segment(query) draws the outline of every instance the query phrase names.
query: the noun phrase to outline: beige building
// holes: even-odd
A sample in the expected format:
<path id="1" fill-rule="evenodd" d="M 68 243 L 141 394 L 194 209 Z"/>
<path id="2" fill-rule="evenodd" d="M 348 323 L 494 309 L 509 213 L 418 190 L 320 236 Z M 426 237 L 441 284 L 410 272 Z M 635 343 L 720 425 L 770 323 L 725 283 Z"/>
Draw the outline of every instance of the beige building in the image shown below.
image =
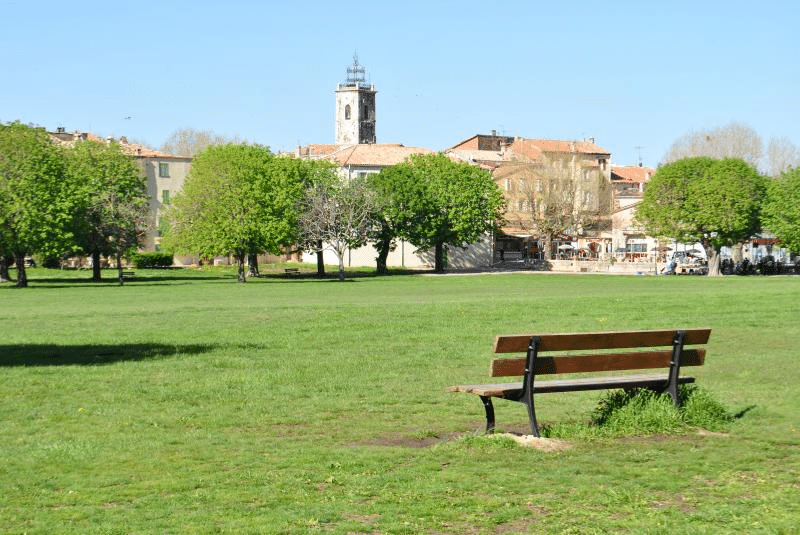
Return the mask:
<path id="1" fill-rule="evenodd" d="M 121 146 L 135 158 L 147 181 L 147 189 L 150 199 L 151 222 L 142 249 L 146 251 L 158 250 L 161 240 L 161 219 L 163 211 L 177 192 L 181 191 L 185 179 L 191 168 L 192 158 L 173 155 L 145 148 L 140 145 L 124 143 Z M 191 263 L 191 259 L 182 259 L 176 256 L 176 263 L 181 264 L 185 261 Z"/>
<path id="2" fill-rule="evenodd" d="M 636 207 L 642 202 L 645 185 L 654 176 L 655 170 L 649 167 L 640 166 L 612 166 L 611 175 L 613 194 L 612 227 L 613 250 L 620 256 L 628 260 L 638 260 L 654 256 L 653 252 L 658 252 L 656 240 L 644 234 L 642 230 L 636 227 L 633 222 Z"/>
<path id="3" fill-rule="evenodd" d="M 131 155 L 142 170 L 142 174 L 146 179 L 147 192 L 150 199 L 150 208 L 151 216 L 142 249 L 146 251 L 156 251 L 160 243 L 160 219 L 165 206 L 169 204 L 173 196 L 182 189 L 183 183 L 190 170 L 192 159 L 187 157 L 178 156 L 150 149 L 140 145 L 128 142 L 127 138 L 123 136 L 117 140 L 124 151 Z M 69 144 L 78 141 L 111 141 L 112 138 L 101 138 L 90 133 L 80 132 L 67 132 L 65 128 L 59 128 L 54 132 L 50 132 L 51 137 L 58 143 Z M 176 257 L 176 263 L 180 265 L 186 262 L 191 263 L 192 259 Z"/>
<path id="4" fill-rule="evenodd" d="M 491 135 L 475 135 L 444 151 L 452 158 L 480 166 L 492 172 L 495 182 L 504 194 L 507 202 L 507 209 L 502 233 L 498 236 L 494 253 L 496 262 L 500 261 L 544 258 L 544 242 L 533 230 L 532 215 L 536 210 L 544 210 L 546 204 L 553 205 L 553 201 L 546 201 L 550 177 L 558 177 L 557 182 L 569 183 L 572 187 L 557 200 L 562 206 L 561 210 L 573 217 L 575 224 L 551 244 L 551 258 L 563 256 L 568 252 L 574 254 L 579 253 L 596 258 L 610 251 L 611 235 L 607 216 L 591 224 L 579 222 L 589 219 L 580 214 L 611 212 L 611 153 L 594 143 L 593 139 L 577 141 L 530 139 L 497 135 L 494 131 Z"/>

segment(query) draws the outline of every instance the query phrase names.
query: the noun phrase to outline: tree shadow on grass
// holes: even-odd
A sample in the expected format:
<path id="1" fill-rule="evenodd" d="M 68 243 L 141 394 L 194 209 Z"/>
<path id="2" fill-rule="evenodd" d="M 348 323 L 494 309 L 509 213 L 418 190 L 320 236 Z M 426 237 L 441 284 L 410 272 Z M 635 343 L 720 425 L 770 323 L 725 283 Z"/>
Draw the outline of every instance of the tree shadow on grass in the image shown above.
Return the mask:
<path id="1" fill-rule="evenodd" d="M 104 277 L 99 281 L 95 281 L 90 278 L 33 277 L 28 279 L 29 288 L 39 287 L 40 288 L 61 288 L 68 287 L 93 286 L 97 287 L 106 286 L 118 286 L 118 279 L 113 277 Z M 138 275 L 140 276 L 126 277 L 123 285 L 134 284 L 138 285 L 147 284 L 172 283 L 178 284 L 199 281 L 215 281 L 226 282 L 235 281 L 235 277 L 193 275 L 187 276 L 157 276 Z M 15 284 L 11 281 L 8 286 L 11 287 Z"/>
<path id="2" fill-rule="evenodd" d="M 213 350 L 215 346 L 198 344 L 182 345 L 150 344 L 93 345 L 20 344 L 22 345 L 0 345 L 0 367 L 33 366 L 65 366 L 74 365 L 89 366 L 104 365 L 127 361 L 157 360 L 178 355 L 197 355 Z"/>

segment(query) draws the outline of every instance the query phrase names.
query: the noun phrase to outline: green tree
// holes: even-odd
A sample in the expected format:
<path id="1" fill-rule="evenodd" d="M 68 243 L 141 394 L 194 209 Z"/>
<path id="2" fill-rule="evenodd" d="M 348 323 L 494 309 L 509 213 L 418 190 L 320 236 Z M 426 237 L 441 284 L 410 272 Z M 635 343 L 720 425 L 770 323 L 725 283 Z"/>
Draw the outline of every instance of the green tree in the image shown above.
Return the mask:
<path id="1" fill-rule="evenodd" d="M 709 168 L 714 164 L 714 159 L 707 157 L 694 157 L 683 159 L 661 166 L 645 187 L 642 203 L 636 208 L 635 221 L 645 229 L 651 236 L 671 238 L 680 241 L 693 241 L 697 239 L 697 233 L 692 221 L 692 215 L 687 208 L 690 183 L 703 180 Z"/>
<path id="2" fill-rule="evenodd" d="M 740 158 L 727 158 L 715 162 L 708 170 L 703 180 L 692 182 L 689 186 L 689 196 L 686 204 L 698 239 L 705 249 L 711 276 L 719 275 L 719 254 L 721 246 L 734 246 L 742 243 L 760 231 L 760 210 L 766 184 L 763 177 L 756 168 Z"/>
<path id="3" fill-rule="evenodd" d="M 74 196 L 65 177 L 64 159 L 44 129 L 16 123 L 0 125 L 0 255 L 13 255 L 17 270 L 17 287 L 26 287 L 28 283 L 24 260 L 25 256 L 34 252 L 56 256 L 73 249 L 71 226 L 74 212 Z"/>
<path id="4" fill-rule="evenodd" d="M 281 245 L 296 243 L 297 204 L 302 194 L 302 170 L 291 158 L 278 158 L 265 147 L 240 145 L 221 145 L 209 147 L 195 158 L 182 190 L 175 198 L 167 214 L 173 226 L 165 238 L 166 245 L 188 253 L 197 253 L 209 257 L 232 254 L 239 264 L 238 281 L 245 282 L 245 259 L 249 253 L 267 251 L 277 254 Z"/>
<path id="5" fill-rule="evenodd" d="M 739 158 L 730 158 L 715 160 L 703 156 L 684 159 L 662 166 L 646 187 L 642 202 L 637 209 L 635 219 L 650 235 L 670 238 L 686 242 L 700 242 L 706 251 L 709 263 L 709 276 L 719 275 L 719 251 L 722 246 L 732 246 L 745 240 L 759 231 L 759 211 L 765 181 L 756 168 Z"/>
<path id="6" fill-rule="evenodd" d="M 777 178 L 769 182 L 762 213 L 763 226 L 775 234 L 785 247 L 794 252 L 800 252 L 800 166 L 784 172 Z"/>
<path id="7" fill-rule="evenodd" d="M 489 172 L 465 162 L 455 162 L 443 154 L 413 155 L 404 162 L 382 170 L 373 181 L 385 204 L 381 215 L 396 233 L 423 251 L 434 249 L 436 273 L 444 271 L 447 246 L 465 247 L 469 244 L 478 242 L 486 233 L 494 229 L 497 221 L 501 219 L 505 203 L 501 192 L 494 183 Z"/>
<path id="8" fill-rule="evenodd" d="M 117 142 L 81 141 L 66 149 L 67 173 L 79 194 L 79 203 L 75 226 L 76 242 L 83 252 L 92 257 L 93 281 L 101 281 L 100 265 L 101 255 L 114 257 L 117 263 L 119 284 L 123 284 L 121 257 L 129 250 L 139 245 L 147 226 L 149 212 L 146 182 L 133 158 L 122 151 L 121 146 Z"/>

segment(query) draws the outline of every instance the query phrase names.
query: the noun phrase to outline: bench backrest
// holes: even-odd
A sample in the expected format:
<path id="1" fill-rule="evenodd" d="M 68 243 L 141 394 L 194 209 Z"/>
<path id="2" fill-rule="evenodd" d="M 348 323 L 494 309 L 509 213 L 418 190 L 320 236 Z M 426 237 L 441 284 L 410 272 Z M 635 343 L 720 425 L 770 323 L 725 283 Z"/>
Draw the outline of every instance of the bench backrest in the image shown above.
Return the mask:
<path id="1" fill-rule="evenodd" d="M 665 368 L 669 368 L 672 357 L 672 348 L 678 329 L 620 332 L 571 333 L 546 334 L 538 335 L 540 341 L 534 374 L 555 374 Z M 690 348 L 686 346 L 707 344 L 711 329 L 706 328 L 680 329 L 685 332 L 684 347 L 681 353 L 680 367 L 703 365 L 706 353 L 704 349 Z M 500 335 L 495 338 L 494 353 L 526 353 L 533 335 Z M 490 376 L 524 376 L 527 357 L 494 359 L 491 364 Z M 542 355 L 548 352 L 627 349 L 637 349 L 650 348 L 646 351 L 600 352 L 584 354 Z"/>

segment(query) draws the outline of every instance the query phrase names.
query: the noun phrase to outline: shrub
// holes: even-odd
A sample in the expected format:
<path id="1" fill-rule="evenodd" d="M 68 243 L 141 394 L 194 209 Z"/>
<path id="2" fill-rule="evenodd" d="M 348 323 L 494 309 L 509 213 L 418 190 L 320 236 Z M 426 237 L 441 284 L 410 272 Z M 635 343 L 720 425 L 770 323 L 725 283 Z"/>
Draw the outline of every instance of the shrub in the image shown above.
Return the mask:
<path id="1" fill-rule="evenodd" d="M 50 256 L 34 255 L 34 259 L 38 265 L 44 268 L 57 269 L 61 268 L 61 259 L 57 256 Z"/>
<path id="2" fill-rule="evenodd" d="M 148 253 L 134 253 L 131 257 L 131 261 L 137 269 L 158 268 L 165 268 L 173 266 L 173 253 L 153 252 Z"/>

